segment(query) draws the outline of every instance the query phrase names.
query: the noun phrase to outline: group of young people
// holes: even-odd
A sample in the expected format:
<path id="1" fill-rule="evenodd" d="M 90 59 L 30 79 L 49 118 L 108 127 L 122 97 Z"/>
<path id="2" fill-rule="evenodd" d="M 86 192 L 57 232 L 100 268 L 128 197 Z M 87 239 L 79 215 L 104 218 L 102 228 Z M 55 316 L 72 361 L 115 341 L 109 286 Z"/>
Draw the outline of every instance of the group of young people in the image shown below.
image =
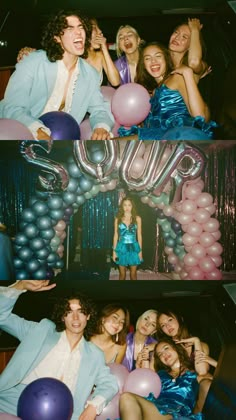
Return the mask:
<path id="1" fill-rule="evenodd" d="M 50 140 L 50 129 L 41 122 L 40 116 L 51 111 L 64 111 L 72 115 L 79 125 L 88 113 L 92 130 L 91 140 L 106 140 L 113 137 L 111 131 L 115 122 L 108 101 L 103 98 L 100 88 L 105 73 L 109 84 L 116 88 L 123 84 L 134 82 L 141 84 L 150 92 L 151 110 L 142 125 L 120 130 L 121 138 L 160 140 L 168 129 L 181 126 L 197 127 L 209 138 L 213 137 L 216 123 L 210 120 L 210 111 L 198 88 L 198 81 L 212 70 L 204 60 L 204 50 L 201 32 L 202 26 L 199 19 L 194 18 L 176 28 L 170 38 L 167 48 L 158 42 L 144 43 L 135 28 L 129 25 L 120 26 L 116 38 L 116 50 L 118 58 L 113 62 L 108 50 L 106 40 L 95 18 L 84 18 L 78 11 L 61 12 L 51 19 L 43 34 L 42 43 L 43 50 L 34 51 L 26 47 L 19 53 L 16 68 L 8 84 L 4 98 L 0 103 L 0 117 L 16 119 L 25 124 L 37 140 Z"/>
<path id="2" fill-rule="evenodd" d="M 72 420 L 94 420 L 118 392 L 117 378 L 110 372 L 109 363 L 122 363 L 129 371 L 144 367 L 152 369 L 159 375 L 162 387 L 158 399 L 151 393 L 144 398 L 134 394 L 125 392 L 120 397 L 120 416 L 122 420 L 130 419 L 151 420 L 179 418 L 183 416 L 194 419 L 202 419 L 201 412 L 212 377 L 209 373 L 209 365 L 218 363 L 209 357 L 209 347 L 198 338 L 191 335 L 183 319 L 174 312 L 167 310 L 163 312 L 153 309 L 148 310 L 139 316 L 134 332 L 130 332 L 130 317 L 128 309 L 120 303 L 112 303 L 105 306 L 98 315 L 94 303 L 87 297 L 76 291 L 67 296 L 57 299 L 51 319 L 43 319 L 39 322 L 28 321 L 11 312 L 19 296 L 26 291 L 39 292 L 52 290 L 56 285 L 44 280 L 21 280 L 8 287 L 0 287 L 0 328 L 19 339 L 20 343 L 13 356 L 0 377 L 0 412 L 16 415 L 18 399 L 26 386 L 36 379 L 44 377 L 52 377 L 62 381 L 69 387 L 74 399 L 74 408 Z"/>

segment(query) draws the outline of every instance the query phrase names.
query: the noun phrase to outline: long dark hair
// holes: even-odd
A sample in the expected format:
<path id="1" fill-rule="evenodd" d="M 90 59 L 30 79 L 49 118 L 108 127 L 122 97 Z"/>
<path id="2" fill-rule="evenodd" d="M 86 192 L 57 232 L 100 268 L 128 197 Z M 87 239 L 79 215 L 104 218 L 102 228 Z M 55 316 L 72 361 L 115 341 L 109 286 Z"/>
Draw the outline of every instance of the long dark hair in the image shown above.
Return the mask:
<path id="1" fill-rule="evenodd" d="M 183 316 L 177 313 L 170 309 L 167 309 L 163 311 L 158 313 L 157 320 L 157 333 L 158 337 L 163 338 L 170 337 L 162 331 L 159 320 L 161 315 L 165 315 L 169 317 L 175 317 L 179 325 L 178 336 L 179 339 L 182 339 L 191 337 L 191 335 L 185 322 Z"/>
<path id="2" fill-rule="evenodd" d="M 56 325 L 56 331 L 60 332 L 65 330 L 65 324 L 63 319 L 68 313 L 71 309 L 70 308 L 69 301 L 76 299 L 78 300 L 81 306 L 82 313 L 86 315 L 90 315 L 90 317 L 85 328 L 83 336 L 88 340 L 93 330 L 96 323 L 97 317 L 97 311 L 94 302 L 84 294 L 77 291 L 73 291 L 66 296 L 59 298 L 55 304 L 52 313 L 51 319 Z"/>
<path id="3" fill-rule="evenodd" d="M 121 223 L 124 215 L 124 211 L 123 207 L 124 201 L 130 201 L 132 205 L 131 216 L 131 223 L 136 223 L 136 221 L 137 213 L 135 204 L 132 198 L 128 197 L 124 197 L 121 202 L 119 206 L 118 212 L 117 214 L 118 224 Z"/>
<path id="4" fill-rule="evenodd" d="M 87 58 L 88 53 L 88 49 L 90 46 L 92 27 L 90 22 L 88 18 L 84 16 L 77 10 L 68 10 L 70 11 L 61 10 L 54 16 L 50 19 L 45 27 L 42 38 L 41 43 L 47 54 L 48 59 L 52 62 L 54 62 L 63 58 L 64 51 L 60 44 L 55 39 L 56 36 L 62 36 L 65 30 L 68 26 L 67 18 L 70 16 L 74 16 L 78 17 L 84 28 L 86 34 L 84 55 L 83 53 L 82 58 Z"/>
<path id="5" fill-rule="evenodd" d="M 166 71 L 164 75 L 162 83 L 164 82 L 164 81 L 169 75 L 173 69 L 173 66 L 169 51 L 164 45 L 158 42 L 154 41 L 155 42 L 151 42 L 144 44 L 140 50 L 139 60 L 138 62 L 136 75 L 135 82 L 140 84 L 146 88 L 149 92 L 150 93 L 152 93 L 155 88 L 157 87 L 157 83 L 154 77 L 150 75 L 147 71 L 145 67 L 144 60 L 144 52 L 147 47 L 151 46 L 155 46 L 159 48 L 162 52 L 163 53 L 166 64 Z"/>
<path id="6" fill-rule="evenodd" d="M 123 311 L 125 315 L 125 321 L 124 325 L 122 329 L 118 334 L 118 339 L 116 339 L 116 336 L 112 336 L 112 341 L 117 343 L 118 344 L 124 344 L 126 341 L 126 336 L 129 330 L 130 324 L 130 315 L 128 309 L 118 302 L 116 303 L 111 303 L 102 308 L 100 312 L 99 313 L 95 327 L 95 329 L 92 335 L 97 334 L 102 334 L 103 332 L 103 328 L 102 324 L 103 318 L 106 318 L 115 313 L 119 310 Z"/>
<path id="7" fill-rule="evenodd" d="M 166 366 L 160 359 L 157 352 L 157 348 L 160 343 L 164 343 L 168 344 L 171 348 L 177 352 L 179 358 L 180 364 L 179 375 L 180 375 L 186 371 L 184 370 L 194 370 L 194 367 L 193 362 L 189 357 L 185 348 L 180 344 L 176 344 L 171 338 L 167 337 L 166 338 L 160 339 L 154 348 L 154 368 L 157 373 L 160 370 L 166 370 L 167 372 L 171 372 L 171 368 L 170 366 Z"/>

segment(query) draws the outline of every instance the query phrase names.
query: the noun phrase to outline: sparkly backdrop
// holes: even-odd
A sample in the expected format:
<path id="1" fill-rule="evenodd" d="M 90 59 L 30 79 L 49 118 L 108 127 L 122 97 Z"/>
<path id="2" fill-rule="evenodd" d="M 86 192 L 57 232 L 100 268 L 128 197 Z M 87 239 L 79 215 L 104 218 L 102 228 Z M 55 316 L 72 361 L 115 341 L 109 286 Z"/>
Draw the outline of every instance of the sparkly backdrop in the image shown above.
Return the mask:
<path id="1" fill-rule="evenodd" d="M 216 149 L 210 151 L 208 157 L 208 163 L 204 174 L 205 190 L 213 195 L 217 210 L 215 217 L 220 221 L 222 237 L 220 241 L 224 249 L 222 271 L 230 271 L 236 269 L 235 257 L 236 253 L 236 219 L 235 215 L 236 203 L 236 195 L 235 191 L 236 181 L 236 145 L 232 147 Z M 34 195 L 35 185 L 39 171 L 25 162 L 21 156 L 17 158 L 11 157 L 7 159 L 0 155 L 0 210 L 2 211 L 5 223 L 11 236 L 15 235 L 19 228 L 19 216 L 23 209 L 29 205 L 29 199 Z M 83 231 L 82 244 L 83 248 L 111 248 L 112 244 L 114 218 L 118 207 L 119 191 L 114 190 L 107 193 L 101 193 L 93 199 L 87 200 L 82 209 L 81 214 L 81 223 Z M 157 225 L 153 224 L 149 228 L 155 230 L 155 239 L 152 250 L 151 265 L 150 269 L 161 272 L 168 271 L 168 267 L 167 258 L 164 254 L 164 242 Z M 70 223 L 71 229 L 70 238 L 70 242 L 74 243 L 75 228 L 73 219 L 77 216 L 74 215 Z M 149 245 L 144 243 L 143 248 Z M 150 210 L 155 212 L 155 208 Z M 143 215 L 145 218 L 145 209 Z"/>

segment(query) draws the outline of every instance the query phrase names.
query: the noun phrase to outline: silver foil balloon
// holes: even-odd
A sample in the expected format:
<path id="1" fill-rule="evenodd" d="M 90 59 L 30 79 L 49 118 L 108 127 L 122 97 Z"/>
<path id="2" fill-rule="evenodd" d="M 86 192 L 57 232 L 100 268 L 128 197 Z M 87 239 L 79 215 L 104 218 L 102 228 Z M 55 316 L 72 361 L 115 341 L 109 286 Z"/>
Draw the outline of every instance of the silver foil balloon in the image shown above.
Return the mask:
<path id="1" fill-rule="evenodd" d="M 42 169 L 46 174 L 50 174 L 52 179 L 49 179 L 39 174 L 39 181 L 40 185 L 45 191 L 52 192 L 59 192 L 64 190 L 67 188 L 69 181 L 69 176 L 65 168 L 59 163 L 49 159 L 46 157 L 39 156 L 35 151 L 35 148 L 44 150 L 45 152 L 49 154 L 51 150 L 52 144 L 47 142 L 47 150 L 41 143 L 37 142 L 27 141 L 23 141 L 20 146 L 20 152 L 26 161 Z"/>
<path id="2" fill-rule="evenodd" d="M 78 166 L 82 172 L 91 176 L 100 182 L 105 183 L 110 181 L 110 176 L 117 168 L 119 160 L 118 158 L 119 152 L 119 145 L 118 141 L 114 140 L 106 140 L 102 142 L 105 149 L 104 157 L 100 163 L 95 163 L 90 160 L 87 148 L 87 140 L 75 140 L 74 143 L 74 156 L 76 160 Z"/>

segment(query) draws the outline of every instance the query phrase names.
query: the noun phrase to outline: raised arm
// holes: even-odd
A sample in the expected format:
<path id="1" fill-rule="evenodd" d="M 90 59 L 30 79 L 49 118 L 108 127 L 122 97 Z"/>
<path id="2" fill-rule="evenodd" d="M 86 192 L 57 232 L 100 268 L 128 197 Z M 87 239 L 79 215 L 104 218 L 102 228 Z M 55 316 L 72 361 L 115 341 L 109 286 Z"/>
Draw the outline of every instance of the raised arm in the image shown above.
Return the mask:
<path id="1" fill-rule="evenodd" d="M 106 38 L 102 35 L 98 36 L 98 40 L 101 46 L 102 58 L 103 67 L 106 74 L 109 82 L 112 86 L 117 87 L 119 86 L 121 81 L 120 79 L 120 75 L 110 55 L 107 47 Z"/>
<path id="2" fill-rule="evenodd" d="M 175 70 L 171 73 L 175 76 L 174 88 L 178 89 L 184 100 L 191 116 L 193 117 L 202 116 L 207 121 L 209 120 L 210 116 L 209 110 L 207 105 L 204 101 L 201 95 L 196 82 L 194 78 L 193 70 L 187 66 L 182 65 Z M 182 75 L 182 79 L 177 76 Z"/>
<path id="3" fill-rule="evenodd" d="M 205 343 L 200 341 L 199 337 L 192 337 L 188 338 L 174 341 L 178 344 L 190 345 L 194 347 L 194 364 L 195 370 L 198 374 L 202 376 L 207 374 L 209 370 L 209 365 L 206 361 L 202 360 L 200 361 L 196 356 L 200 353 L 204 352 L 206 354 L 204 355 L 209 355 L 209 346 Z"/>
<path id="4" fill-rule="evenodd" d="M 191 67 L 196 74 L 201 75 L 206 69 L 207 65 L 203 62 L 202 57 L 202 46 L 200 38 L 200 32 L 203 26 L 200 22 L 200 20 L 196 18 L 189 18 L 188 21 L 188 25 L 190 29 L 191 34 L 190 39 L 190 44 L 188 52 L 188 63 L 189 67 Z"/>

